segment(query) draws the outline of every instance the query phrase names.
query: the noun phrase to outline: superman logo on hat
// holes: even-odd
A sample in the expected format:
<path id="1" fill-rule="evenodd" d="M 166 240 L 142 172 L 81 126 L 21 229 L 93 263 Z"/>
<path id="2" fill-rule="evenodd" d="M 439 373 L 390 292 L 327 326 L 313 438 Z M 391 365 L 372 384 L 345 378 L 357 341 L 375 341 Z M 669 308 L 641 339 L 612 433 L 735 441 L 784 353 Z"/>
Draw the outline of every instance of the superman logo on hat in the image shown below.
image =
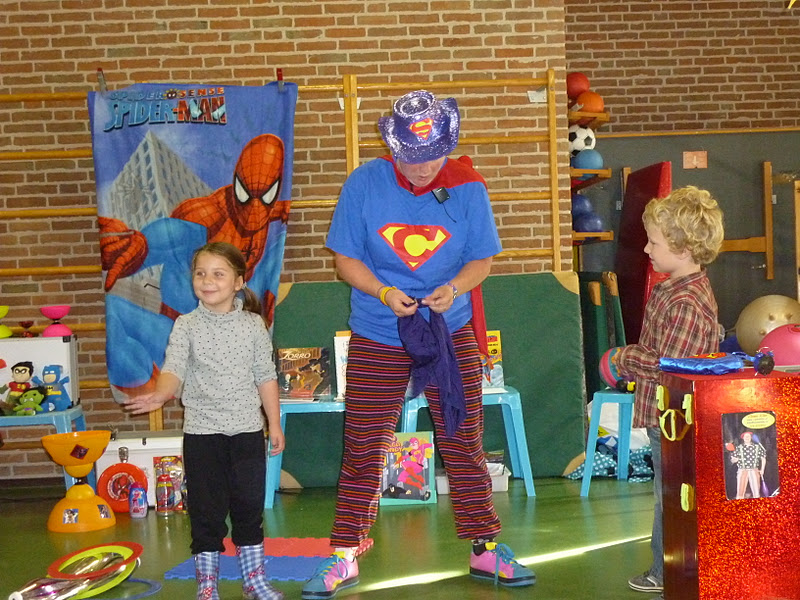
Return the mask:
<path id="1" fill-rule="evenodd" d="M 430 135 L 432 131 L 433 125 L 433 120 L 430 118 L 426 118 L 415 122 L 411 124 L 409 128 L 411 132 L 415 134 L 424 140 L 427 140 Z"/>

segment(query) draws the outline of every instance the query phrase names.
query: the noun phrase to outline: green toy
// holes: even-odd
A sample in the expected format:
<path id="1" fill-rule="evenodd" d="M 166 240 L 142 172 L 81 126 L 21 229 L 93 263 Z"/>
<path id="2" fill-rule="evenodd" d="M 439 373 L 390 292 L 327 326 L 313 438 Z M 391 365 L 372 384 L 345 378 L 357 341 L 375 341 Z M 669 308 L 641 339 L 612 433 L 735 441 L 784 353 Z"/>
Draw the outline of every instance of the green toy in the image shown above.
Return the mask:
<path id="1" fill-rule="evenodd" d="M 13 409 L 14 413 L 19 416 L 31 416 L 43 411 L 41 404 L 45 399 L 46 397 L 40 388 L 32 388 L 23 393 L 19 398 L 18 403 Z"/>

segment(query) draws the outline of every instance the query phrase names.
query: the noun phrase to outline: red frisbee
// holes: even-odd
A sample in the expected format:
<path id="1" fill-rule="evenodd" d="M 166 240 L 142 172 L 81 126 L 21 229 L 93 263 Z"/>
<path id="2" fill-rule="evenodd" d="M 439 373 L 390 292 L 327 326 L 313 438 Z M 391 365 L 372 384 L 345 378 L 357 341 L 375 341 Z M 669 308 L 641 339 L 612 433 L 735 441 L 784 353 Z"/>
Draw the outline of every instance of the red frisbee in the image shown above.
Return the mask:
<path id="1" fill-rule="evenodd" d="M 121 513 L 129 511 L 129 490 L 132 485 L 137 484 L 141 486 L 147 491 L 148 485 L 146 476 L 143 470 L 139 467 L 130 463 L 116 463 L 105 469 L 98 479 L 97 484 L 97 492 L 99 496 L 106 500 L 113 511 Z"/>

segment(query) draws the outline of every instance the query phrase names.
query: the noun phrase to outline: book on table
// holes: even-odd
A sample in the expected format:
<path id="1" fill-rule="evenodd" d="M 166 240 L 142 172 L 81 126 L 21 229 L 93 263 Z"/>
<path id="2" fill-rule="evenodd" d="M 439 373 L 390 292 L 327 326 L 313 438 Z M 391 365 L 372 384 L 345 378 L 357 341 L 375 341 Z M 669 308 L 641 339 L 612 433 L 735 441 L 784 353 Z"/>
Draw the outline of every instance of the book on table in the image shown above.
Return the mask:
<path id="1" fill-rule="evenodd" d="M 346 379 L 347 359 L 351 332 L 348 330 L 343 331 L 337 331 L 334 340 L 334 358 L 336 386 L 336 392 L 335 400 L 340 401 L 344 401 L 346 386 Z"/>
<path id="2" fill-rule="evenodd" d="M 331 383 L 330 352 L 327 347 L 299 347 L 297 348 L 281 348 L 276 351 L 276 362 L 281 401 L 311 401 L 329 398 L 331 394 Z"/>

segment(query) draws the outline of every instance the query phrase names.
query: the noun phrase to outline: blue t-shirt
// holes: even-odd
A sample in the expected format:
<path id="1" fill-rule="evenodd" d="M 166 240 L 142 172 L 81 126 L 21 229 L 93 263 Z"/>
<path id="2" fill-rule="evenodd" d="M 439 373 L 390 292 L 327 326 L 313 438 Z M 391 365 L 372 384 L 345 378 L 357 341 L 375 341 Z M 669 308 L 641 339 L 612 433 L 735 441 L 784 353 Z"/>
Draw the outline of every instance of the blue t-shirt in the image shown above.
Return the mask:
<path id="1" fill-rule="evenodd" d="M 345 182 L 334 213 L 326 244 L 334 252 L 362 261 L 384 285 L 395 286 L 411 297 L 423 298 L 456 276 L 465 263 L 490 257 L 500 252 L 501 247 L 485 184 L 479 174 L 470 167 L 456 160 L 447 160 L 430 187 L 446 187 L 450 197 L 440 204 L 431 191 L 417 196 L 398 184 L 393 163 L 382 158 L 373 160 L 354 170 Z M 353 332 L 384 344 L 400 346 L 396 315 L 376 297 L 352 288 L 350 326 Z M 449 329 L 452 333 L 464 326 L 473 315 L 469 293 L 457 297 L 452 307 L 443 314 Z M 421 308 L 426 317 L 429 309 Z"/>

